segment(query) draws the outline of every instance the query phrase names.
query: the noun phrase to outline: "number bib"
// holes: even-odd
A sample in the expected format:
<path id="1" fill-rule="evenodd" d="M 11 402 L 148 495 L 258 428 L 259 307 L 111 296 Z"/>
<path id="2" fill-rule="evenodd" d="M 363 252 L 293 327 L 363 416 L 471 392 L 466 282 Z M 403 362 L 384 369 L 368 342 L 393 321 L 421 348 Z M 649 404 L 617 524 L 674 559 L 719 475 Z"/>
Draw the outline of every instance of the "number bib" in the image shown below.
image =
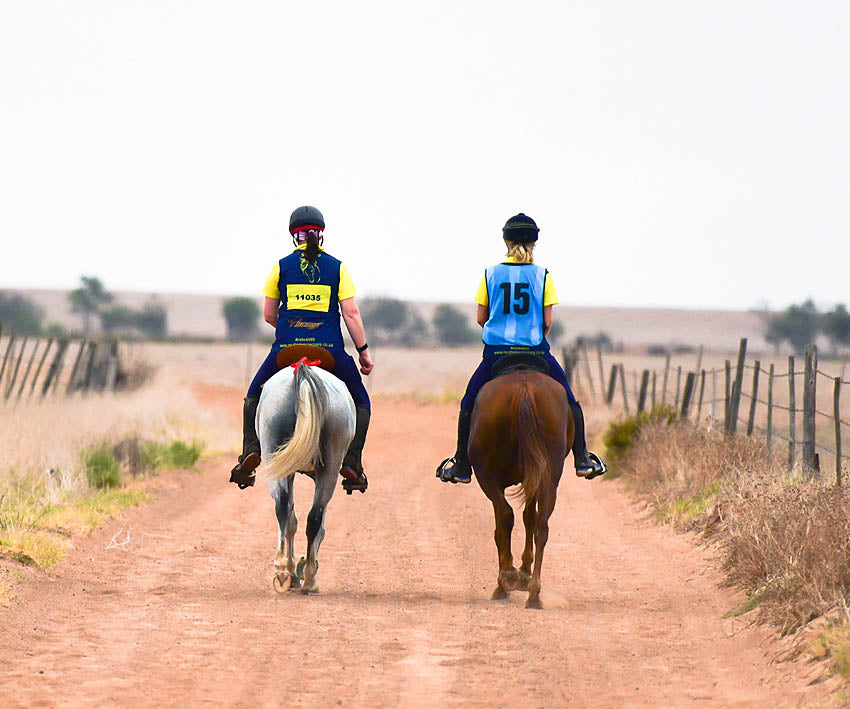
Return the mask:
<path id="1" fill-rule="evenodd" d="M 543 306 L 546 269 L 532 264 L 499 264 L 486 270 L 486 279 L 489 303 L 489 318 L 483 329 L 482 340 L 488 345 L 538 346 L 542 343 L 544 335 Z"/>
<path id="2" fill-rule="evenodd" d="M 286 307 L 288 311 L 297 310 L 301 310 L 325 312 L 329 311 L 332 291 L 330 285 L 306 284 L 286 284 Z"/>

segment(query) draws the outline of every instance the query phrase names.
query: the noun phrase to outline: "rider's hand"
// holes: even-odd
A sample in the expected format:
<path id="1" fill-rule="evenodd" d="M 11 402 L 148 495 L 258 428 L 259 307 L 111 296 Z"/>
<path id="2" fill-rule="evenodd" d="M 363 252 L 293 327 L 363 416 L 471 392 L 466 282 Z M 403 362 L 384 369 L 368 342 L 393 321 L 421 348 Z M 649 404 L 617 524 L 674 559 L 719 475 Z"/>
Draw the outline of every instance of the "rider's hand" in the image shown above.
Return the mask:
<path id="1" fill-rule="evenodd" d="M 360 368 L 361 373 L 365 375 L 369 375 L 374 367 L 374 363 L 369 353 L 369 349 L 367 349 L 359 354 L 359 358 Z"/>

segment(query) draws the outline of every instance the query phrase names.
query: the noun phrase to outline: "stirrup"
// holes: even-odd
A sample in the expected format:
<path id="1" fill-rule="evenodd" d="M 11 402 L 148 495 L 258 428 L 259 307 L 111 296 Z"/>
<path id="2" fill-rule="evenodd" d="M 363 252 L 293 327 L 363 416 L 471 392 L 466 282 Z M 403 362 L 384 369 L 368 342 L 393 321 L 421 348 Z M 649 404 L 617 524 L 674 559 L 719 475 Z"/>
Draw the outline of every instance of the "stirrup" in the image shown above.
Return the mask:
<path id="1" fill-rule="evenodd" d="M 457 466 L 457 458 L 453 456 L 444 460 L 437 468 L 436 473 L 437 478 L 444 482 L 467 484 L 471 483 L 471 478 L 472 472 L 470 466 L 470 472 L 469 476 L 458 476 L 454 473 Z"/>
<path id="2" fill-rule="evenodd" d="M 343 478 L 341 485 L 349 496 L 355 491 L 365 492 L 368 487 L 368 480 L 364 472 L 359 473 L 349 466 L 343 466 L 340 471 L 340 474 Z"/>
<path id="3" fill-rule="evenodd" d="M 601 458 L 596 453 L 588 451 L 588 457 L 592 465 L 592 469 L 588 470 L 584 468 L 580 471 L 578 467 L 576 470 L 576 476 L 591 480 L 606 473 L 608 470 L 607 466 Z"/>
<path id="4" fill-rule="evenodd" d="M 240 490 L 255 485 L 256 475 L 255 470 L 260 465 L 261 461 L 260 455 L 256 453 L 248 453 L 232 470 L 229 482 L 236 483 Z"/>

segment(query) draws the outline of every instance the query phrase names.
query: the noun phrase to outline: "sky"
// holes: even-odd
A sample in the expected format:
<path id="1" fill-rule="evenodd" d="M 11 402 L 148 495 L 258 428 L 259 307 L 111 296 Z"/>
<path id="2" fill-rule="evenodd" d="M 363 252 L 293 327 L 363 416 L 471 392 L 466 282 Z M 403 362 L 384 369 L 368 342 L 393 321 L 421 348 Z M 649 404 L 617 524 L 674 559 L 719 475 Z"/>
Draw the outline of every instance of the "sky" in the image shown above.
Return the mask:
<path id="1" fill-rule="evenodd" d="M 292 208 L 312 203 L 326 215 L 325 248 L 346 264 L 361 295 L 433 301 L 470 302 L 485 267 L 502 259 L 501 228 L 508 217 L 522 210 L 541 227 L 535 261 L 550 269 L 563 305 L 726 309 L 781 308 L 811 297 L 821 307 L 850 302 L 850 2 L 814 0 L 503 2 L 497 0 L 312 2 L 74 0 L 70 2 L 0 0 L 0 288 L 73 288 L 82 274 L 98 276 L 110 290 L 258 295 L 272 267 L 291 247 L 287 227 Z"/>

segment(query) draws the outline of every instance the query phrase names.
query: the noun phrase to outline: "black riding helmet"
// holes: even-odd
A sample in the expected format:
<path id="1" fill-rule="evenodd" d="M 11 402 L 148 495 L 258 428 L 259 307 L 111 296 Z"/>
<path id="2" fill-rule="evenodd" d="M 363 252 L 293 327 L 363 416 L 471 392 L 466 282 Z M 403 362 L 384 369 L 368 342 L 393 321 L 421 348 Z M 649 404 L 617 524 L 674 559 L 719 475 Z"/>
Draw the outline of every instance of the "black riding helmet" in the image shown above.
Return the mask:
<path id="1" fill-rule="evenodd" d="M 293 211 L 290 217 L 289 228 L 290 233 L 293 234 L 299 230 L 314 229 L 319 231 L 323 231 L 325 227 L 325 222 L 322 214 L 319 209 L 312 206 L 300 206 Z"/>
<path id="2" fill-rule="evenodd" d="M 520 213 L 508 219 L 503 228 L 503 238 L 508 241 L 521 244 L 535 243 L 538 239 L 539 230 L 534 220 L 523 213 Z"/>

